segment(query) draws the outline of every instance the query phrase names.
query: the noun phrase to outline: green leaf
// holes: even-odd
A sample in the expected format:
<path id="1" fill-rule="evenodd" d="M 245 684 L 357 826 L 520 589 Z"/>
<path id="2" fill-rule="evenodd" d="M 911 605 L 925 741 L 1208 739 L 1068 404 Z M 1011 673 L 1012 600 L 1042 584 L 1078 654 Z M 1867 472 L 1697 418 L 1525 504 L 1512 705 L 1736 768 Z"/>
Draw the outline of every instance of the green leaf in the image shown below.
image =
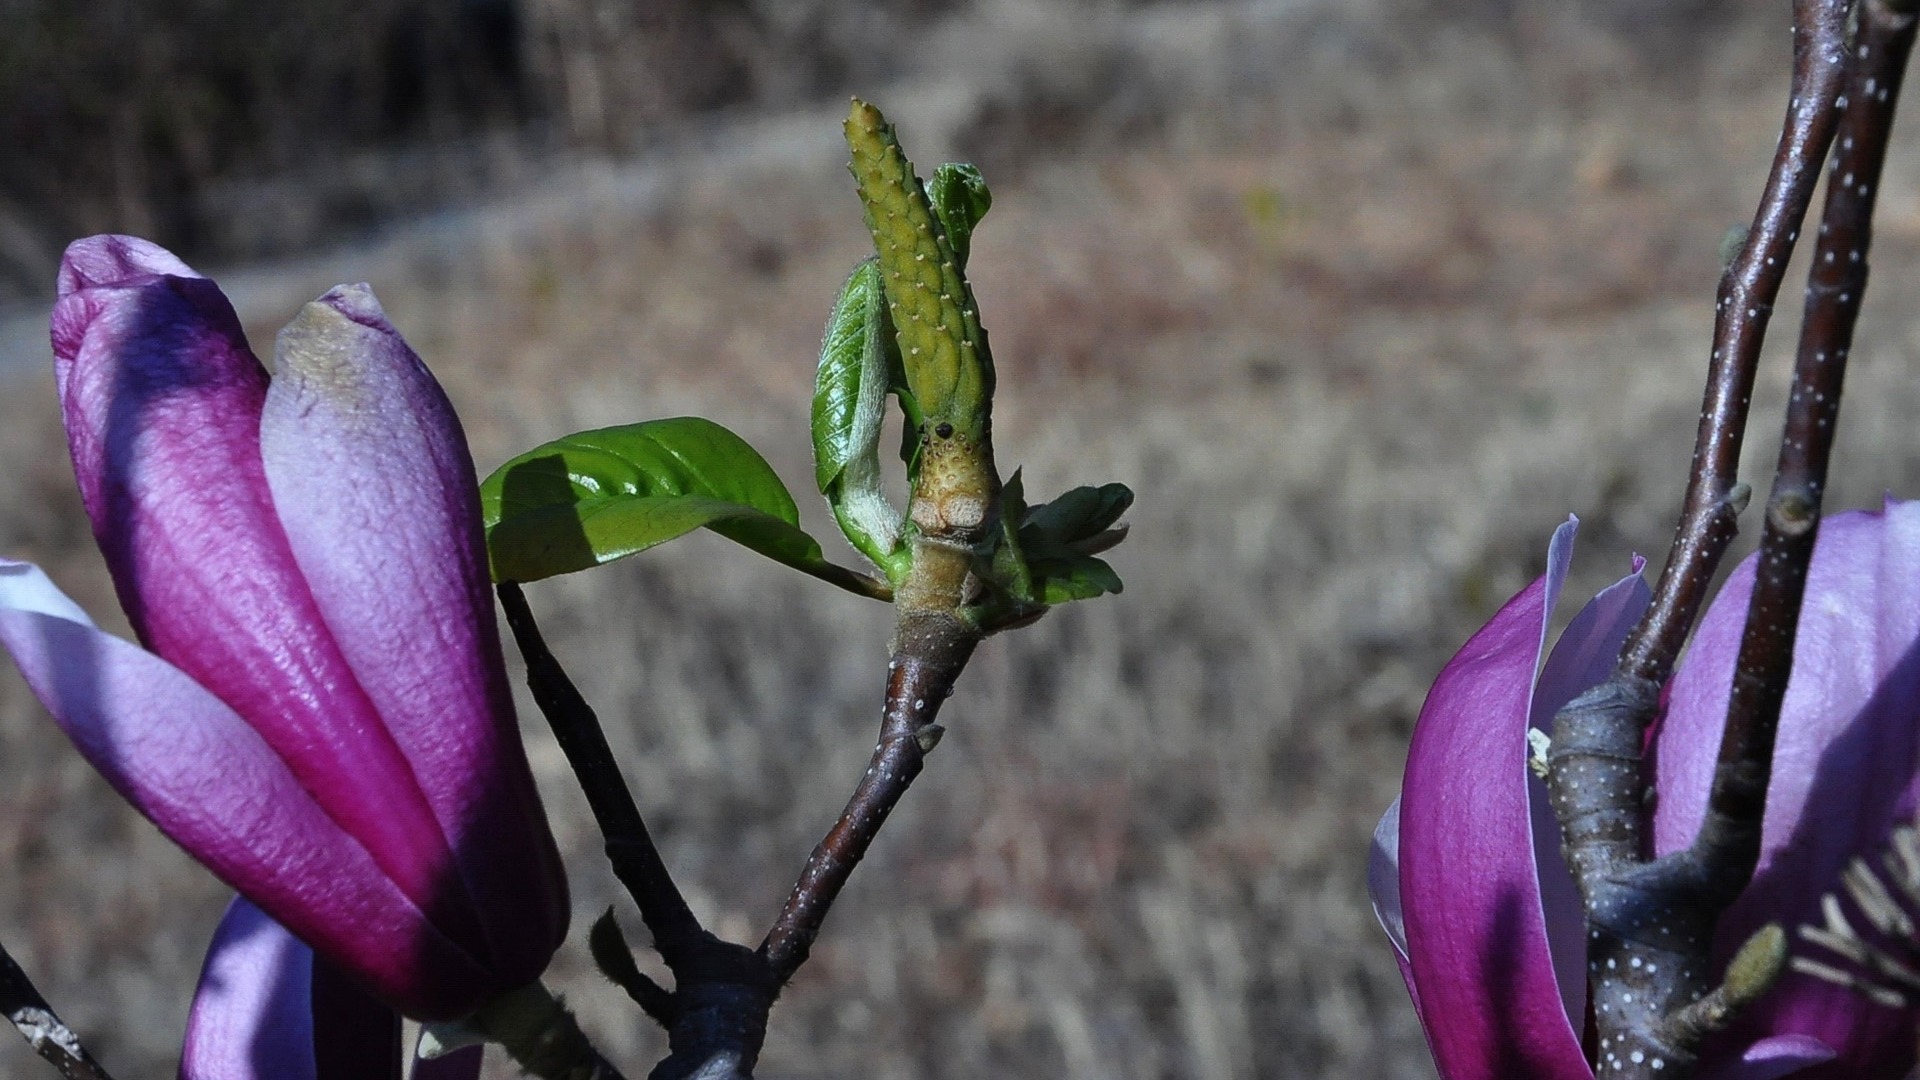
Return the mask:
<path id="1" fill-rule="evenodd" d="M 902 513 L 887 500 L 882 484 L 879 447 L 889 385 L 888 329 L 879 264 L 870 257 L 851 273 L 831 314 L 822 345 L 812 409 L 812 426 L 817 482 L 848 541 L 874 563 L 892 571 L 901 538 Z"/>
<path id="2" fill-rule="evenodd" d="M 1030 563 L 1035 589 L 1041 602 L 1051 605 L 1093 598 L 1107 593 L 1120 594 L 1123 590 L 1123 584 L 1115 571 L 1104 560 L 1090 556 L 1079 556 L 1068 559 L 1041 559 Z"/>
<path id="3" fill-rule="evenodd" d="M 1117 543 L 1120 537 L 1112 535 L 1114 525 L 1132 504 L 1134 495 L 1124 484 L 1110 483 L 1099 487 L 1083 486 L 1070 490 L 1048 503 L 1033 507 L 1027 511 L 1020 527 L 1020 543 L 1030 559 L 1056 559 L 1091 554 Z"/>
<path id="4" fill-rule="evenodd" d="M 885 316 L 884 296 L 877 259 L 872 257 L 861 262 L 848 278 L 831 313 L 823 339 L 812 406 L 812 433 L 818 488 L 824 495 L 849 463 L 870 457 L 877 462 L 879 433 L 887 391 L 888 374 L 882 326 Z"/>
<path id="5" fill-rule="evenodd" d="M 1003 486 L 1000 496 L 1001 502 L 1000 536 L 992 557 L 992 574 L 1011 593 L 1023 601 L 1033 601 L 1038 599 L 1026 557 L 1021 544 L 1016 523 L 1024 519 L 1025 511 L 1023 474 L 1017 469 Z"/>
<path id="6" fill-rule="evenodd" d="M 618 560 L 704 526 L 782 563 L 856 591 L 872 595 L 880 584 L 824 561 L 819 545 L 798 527 L 799 515 L 792 498 L 765 460 L 735 434 L 704 418 L 682 417 L 576 433 L 539 446 L 505 463 L 481 483 L 481 500 L 494 576 L 498 580 L 533 581 Z"/>
<path id="7" fill-rule="evenodd" d="M 991 193 L 980 171 L 974 165 L 962 163 L 947 163 L 937 169 L 927 190 L 934 213 L 939 217 L 960 268 L 964 270 L 969 258 L 971 233 L 990 208 L 992 201 Z"/>

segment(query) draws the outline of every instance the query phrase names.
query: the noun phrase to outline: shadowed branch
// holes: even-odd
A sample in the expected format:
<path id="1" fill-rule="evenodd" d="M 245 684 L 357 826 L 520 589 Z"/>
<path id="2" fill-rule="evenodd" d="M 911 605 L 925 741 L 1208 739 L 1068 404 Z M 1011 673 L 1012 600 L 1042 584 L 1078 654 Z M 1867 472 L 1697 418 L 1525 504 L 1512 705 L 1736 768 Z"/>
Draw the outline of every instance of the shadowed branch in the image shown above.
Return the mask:
<path id="1" fill-rule="evenodd" d="M 744 946 L 722 940 L 703 928 L 673 881 L 650 836 L 594 713 L 548 648 L 517 583 L 504 582 L 497 587 L 511 630 L 527 662 L 529 686 L 580 782 L 605 839 L 609 861 L 638 906 L 660 956 L 674 976 L 674 990 L 661 989 L 630 963 L 605 955 L 611 947 L 624 948 L 616 932 L 596 931 L 595 952 L 601 967 L 669 1033 L 670 1054 L 650 1074 L 651 1080 L 675 1080 L 696 1075 L 704 1080 L 744 1080 L 752 1075 L 779 984 L 761 956 Z"/>
<path id="2" fill-rule="evenodd" d="M 1844 75 L 1848 0 L 1796 0 L 1794 10 L 1794 68 L 1784 129 L 1745 244 L 1724 271 L 1718 291 L 1708 377 L 1689 482 L 1676 535 L 1648 611 L 1623 646 L 1619 670 L 1638 679 L 1664 683 L 1693 624 L 1720 561 L 1737 531 L 1736 518 L 1746 502 L 1737 473 L 1759 354 L 1781 285 L 1819 176 L 1819 169 L 1840 119 L 1835 105 Z"/>

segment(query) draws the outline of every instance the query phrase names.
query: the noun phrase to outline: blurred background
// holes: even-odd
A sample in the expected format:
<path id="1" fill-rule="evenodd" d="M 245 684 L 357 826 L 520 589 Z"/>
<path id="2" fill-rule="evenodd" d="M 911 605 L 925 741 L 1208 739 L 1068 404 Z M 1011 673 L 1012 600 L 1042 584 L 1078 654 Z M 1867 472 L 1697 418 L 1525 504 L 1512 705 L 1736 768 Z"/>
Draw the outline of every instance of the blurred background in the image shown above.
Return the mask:
<path id="1" fill-rule="evenodd" d="M 1122 480 L 1139 492 L 1131 540 L 1114 555 L 1126 594 L 1064 609 L 982 648 L 943 719 L 950 734 L 859 872 L 773 1019 L 763 1077 L 1427 1078 L 1433 1069 L 1364 887 L 1366 852 L 1428 682 L 1464 637 L 1541 568 L 1547 534 L 1570 511 L 1584 520 L 1574 594 L 1619 575 L 1633 551 L 1664 554 L 1692 434 L 1723 235 L 1751 213 L 1786 96 L 1788 4 L 1698 0 L 869 0 L 315 0 L 295 6 L 209 0 L 0 1 L 0 552 L 37 561 L 103 619 L 115 607 L 74 493 L 48 374 L 45 320 L 59 251 L 74 236 L 128 230 L 164 242 L 229 288 L 261 353 L 300 303 L 338 282 L 367 280 L 461 407 L 482 470 L 535 443 L 578 428 L 700 411 L 744 433 L 789 481 L 818 536 L 833 532 L 811 489 L 806 410 L 821 325 L 841 280 L 869 245 L 838 137 L 848 93 L 884 107 L 924 173 L 944 159 L 978 162 L 996 193 L 970 267 L 1000 368 L 999 457 L 1040 498 L 1077 483 Z M 878 716 L 890 614 L 701 534 L 610 568 L 531 588 L 554 645 L 602 716 L 669 862 L 710 926 L 756 941 L 863 767 Z M 171 1076 L 191 986 L 226 892 L 106 791 L 7 668 L 0 684 L 0 936 L 121 1078 Z M 1919 493 L 1920 317 L 1920 131 L 1897 131 L 1839 455 L 1836 507 Z M 592 972 L 580 936 L 609 904 L 643 943 L 560 756 L 529 708 L 526 736 L 575 881 L 576 930 L 553 974 L 593 1036 L 636 1076 L 664 1051 L 661 1035 Z M 1748 474 L 1762 482 L 1775 448 L 1785 357 L 1775 348 L 1756 403 Z M 0 1074 L 41 1075 L 21 1042 L 0 1036 Z"/>

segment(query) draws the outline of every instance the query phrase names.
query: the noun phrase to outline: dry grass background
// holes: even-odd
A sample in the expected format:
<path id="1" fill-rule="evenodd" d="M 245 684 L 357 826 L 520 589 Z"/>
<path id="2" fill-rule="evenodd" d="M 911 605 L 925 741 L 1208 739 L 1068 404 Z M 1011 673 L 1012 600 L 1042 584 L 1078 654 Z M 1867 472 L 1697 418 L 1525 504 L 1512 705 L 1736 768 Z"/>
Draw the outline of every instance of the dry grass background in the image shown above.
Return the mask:
<path id="1" fill-rule="evenodd" d="M 1423 1077 L 1432 1067 L 1364 892 L 1364 854 L 1428 682 L 1462 638 L 1539 568 L 1546 534 L 1570 510 L 1585 520 L 1576 586 L 1617 575 L 1631 550 L 1663 553 L 1691 434 L 1722 231 L 1749 212 L 1784 98 L 1785 12 L 1741 16 L 1704 4 L 1662 18 L 1632 4 L 1511 10 L 1384 1 L 1329 10 L 1198 2 L 1141 9 L 1003 0 L 942 21 L 916 74 L 871 89 L 923 166 L 962 153 L 985 164 L 997 204 L 975 240 L 974 275 L 1001 367 L 1000 456 L 1036 494 L 1117 478 L 1139 491 L 1120 598 L 1073 606 L 984 646 L 948 708 L 948 737 L 837 908 L 813 957 L 778 1007 L 761 1074 L 770 1077 Z M 260 349 L 300 301 L 342 278 L 367 278 L 461 407 L 482 468 L 561 431 L 701 411 L 744 433 L 805 494 L 806 400 L 820 321 L 865 240 L 829 105 L 730 117 L 626 164 L 559 161 L 536 187 L 367 247 L 229 275 Z M 610 568 L 531 589 L 555 647 L 601 712 L 665 854 L 702 915 L 729 937 L 757 938 L 864 763 L 879 704 L 888 614 L 702 535 Z M 168 1075 L 200 955 L 224 890 L 109 795 L 8 671 L 0 688 L 0 935 L 123 1078 Z M 1920 130 L 1897 138 L 1842 440 L 1837 506 L 1920 492 L 1919 361 Z M 78 511 L 44 373 L 14 375 L 0 398 L 0 552 L 40 560 L 94 612 L 112 603 Z M 644 941 L 598 856 L 591 821 L 550 738 L 530 721 L 527 741 L 573 874 L 578 929 L 611 903 Z M 595 978 L 576 939 L 554 972 L 596 1040 L 638 1072 L 664 1048 L 617 991 Z M 1758 401 L 1750 474 L 1772 457 L 1783 354 L 1777 348 Z M 19 1045 L 0 1039 L 0 1073 L 29 1076 L 36 1065 Z"/>

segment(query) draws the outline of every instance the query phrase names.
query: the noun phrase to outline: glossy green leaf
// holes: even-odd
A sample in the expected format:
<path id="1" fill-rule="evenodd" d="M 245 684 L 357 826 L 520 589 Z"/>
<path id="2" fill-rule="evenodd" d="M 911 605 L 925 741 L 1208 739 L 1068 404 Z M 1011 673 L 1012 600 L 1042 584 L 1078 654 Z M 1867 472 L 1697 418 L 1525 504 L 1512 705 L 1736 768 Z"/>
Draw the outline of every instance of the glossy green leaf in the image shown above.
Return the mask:
<path id="1" fill-rule="evenodd" d="M 705 527 L 783 563 L 856 591 L 872 594 L 877 584 L 825 561 L 818 544 L 798 527 L 799 515 L 792 498 L 766 461 L 737 436 L 705 418 L 681 417 L 576 433 L 539 446 L 505 463 L 481 483 L 481 500 L 494 576 L 499 580 L 532 581 L 613 561 Z"/>
<path id="2" fill-rule="evenodd" d="M 993 204 L 991 193 L 980 171 L 973 164 L 949 163 L 938 167 L 926 190 L 935 214 L 939 217 L 960 268 L 965 269 L 970 252 L 971 233 Z"/>

